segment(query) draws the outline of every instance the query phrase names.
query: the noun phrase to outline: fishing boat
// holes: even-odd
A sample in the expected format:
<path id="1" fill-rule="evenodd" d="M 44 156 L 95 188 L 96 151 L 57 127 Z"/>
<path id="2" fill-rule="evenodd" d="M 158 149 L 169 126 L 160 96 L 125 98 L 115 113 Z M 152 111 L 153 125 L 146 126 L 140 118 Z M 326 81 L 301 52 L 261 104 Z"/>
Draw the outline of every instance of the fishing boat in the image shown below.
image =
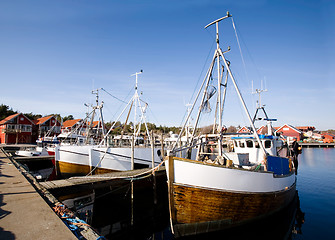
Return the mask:
<path id="1" fill-rule="evenodd" d="M 168 180 L 170 220 L 173 233 L 177 237 L 215 231 L 239 225 L 273 214 L 288 205 L 295 196 L 296 179 L 290 157 L 280 155 L 284 145 L 279 136 L 275 136 L 271 130 L 271 119 L 264 118 L 268 123 L 268 134 L 258 135 L 255 126 L 230 68 L 230 63 L 225 56 L 230 50 L 223 52 L 219 44 L 219 22 L 231 17 L 228 11 L 227 15 L 208 24 L 205 28 L 216 24 L 216 40 L 217 46 L 210 66 L 180 133 L 178 137 L 180 139 L 194 109 L 198 109 L 195 122 L 187 144 L 180 146 L 177 140 L 165 159 L 166 169 Z M 227 86 L 231 81 L 252 129 L 252 134 L 227 134 L 224 126 L 222 117 L 226 95 Z M 209 104 L 213 99 L 216 105 L 213 128 L 211 134 L 199 134 L 198 123 L 201 115 L 208 110 Z M 178 153 L 187 151 L 186 157 L 180 157 Z M 199 108 L 194 107 L 197 105 L 198 99 L 201 99 Z M 214 89 L 212 85 L 214 81 L 218 86 Z M 211 97 L 216 95 L 216 99 Z"/>
<path id="2" fill-rule="evenodd" d="M 146 122 L 145 113 L 147 104 L 139 98 L 138 89 L 138 76 L 143 71 L 133 74 L 136 76 L 135 93 L 121 113 L 115 121 L 107 133 L 102 129 L 103 135 L 99 143 L 92 143 L 93 136 L 90 131 L 90 127 L 87 128 L 86 139 L 85 143 L 71 144 L 61 144 L 55 148 L 55 156 L 58 172 L 61 176 L 65 177 L 77 175 L 85 175 L 98 174 L 119 171 L 126 171 L 135 169 L 151 167 L 159 164 L 162 160 L 160 156 L 156 154 L 159 149 L 153 146 L 153 139 L 149 132 Z M 114 136 L 110 137 L 111 132 L 124 114 L 129 109 L 124 126 L 126 126 L 130 116 L 131 110 L 133 110 L 134 114 L 133 132 L 131 135 L 121 134 L 121 136 Z M 104 126 L 103 121 L 103 115 L 102 113 L 103 101 L 100 105 L 97 93 L 96 105 L 93 109 L 90 122 L 93 123 L 93 119 L 95 114 L 95 110 L 99 110 L 99 119 L 102 123 L 101 126 Z M 143 140 L 140 135 L 140 130 L 143 122 L 146 130 L 146 135 L 149 141 L 148 145 L 142 144 Z M 146 106 L 141 106 L 144 102 Z"/>
<path id="3" fill-rule="evenodd" d="M 23 147 L 19 150 L 14 153 L 18 156 L 26 157 L 39 156 L 49 156 L 49 154 L 46 148 L 35 146 L 25 146 L 27 147 Z"/>

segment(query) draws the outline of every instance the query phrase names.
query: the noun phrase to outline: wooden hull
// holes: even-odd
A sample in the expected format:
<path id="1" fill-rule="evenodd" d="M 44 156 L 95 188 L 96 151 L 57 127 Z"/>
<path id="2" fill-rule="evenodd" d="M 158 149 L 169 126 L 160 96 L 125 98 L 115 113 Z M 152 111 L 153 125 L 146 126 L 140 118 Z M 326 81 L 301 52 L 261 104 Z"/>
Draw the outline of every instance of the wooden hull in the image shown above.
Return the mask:
<path id="1" fill-rule="evenodd" d="M 93 174 L 99 174 L 117 171 L 126 171 L 131 170 L 132 166 L 131 161 L 131 157 L 132 153 L 131 148 L 111 148 L 101 147 L 94 145 L 86 145 L 80 146 L 72 145 L 56 146 L 55 153 L 55 157 L 58 167 L 58 173 L 62 176 L 84 175 L 89 174 L 93 168 L 94 170 Z M 152 148 L 135 148 L 134 153 L 134 169 L 149 168 L 152 164 Z M 161 161 L 157 154 L 155 154 L 155 164 L 158 165 Z"/>
<path id="2" fill-rule="evenodd" d="M 63 178 L 66 178 L 74 176 L 82 176 L 86 175 L 92 171 L 91 167 L 87 165 L 83 165 L 71 163 L 64 162 L 58 161 L 56 162 L 57 174 L 58 175 Z M 97 168 L 94 170 L 94 174 L 102 174 L 106 173 L 115 172 L 115 171 L 109 169 Z"/>
<path id="3" fill-rule="evenodd" d="M 281 192 L 265 193 L 245 193 L 218 191 L 174 184 L 173 187 L 174 193 L 173 197 L 174 207 L 174 216 L 173 224 L 174 232 L 176 236 L 181 236 L 214 231 L 238 225 L 248 221 L 254 220 L 258 218 L 265 217 L 278 211 L 287 206 L 293 200 L 295 193 L 295 184 L 289 189 Z"/>
<path id="4" fill-rule="evenodd" d="M 230 169 L 237 177 L 233 180 L 233 175 L 229 175 L 229 179 L 224 176 L 229 174 L 226 169 L 214 166 L 203 166 L 207 178 L 213 178 L 217 181 L 234 181 L 238 183 L 231 185 L 218 185 L 221 187 L 204 187 L 193 184 L 185 184 L 184 180 L 191 181 L 189 178 L 183 178 L 178 175 L 186 175 L 190 176 L 192 170 L 196 170 L 202 165 L 191 160 L 181 159 L 174 159 L 169 158 L 167 167 L 168 173 L 170 216 L 173 231 L 176 237 L 216 231 L 227 228 L 239 225 L 249 221 L 268 216 L 280 210 L 288 205 L 294 198 L 296 190 L 296 183 L 291 174 L 290 176 L 275 177 L 274 181 L 278 181 L 282 185 L 282 190 L 269 190 L 269 185 L 265 184 L 254 191 L 242 190 L 240 189 L 248 188 L 252 189 L 252 181 L 260 176 L 254 176 L 256 172 L 250 173 L 247 171 Z M 259 173 L 265 181 L 274 175 L 270 173 Z M 195 181 L 204 177 L 198 172 Z M 236 190 L 224 188 L 225 186 L 233 186 Z M 245 180 L 242 182 L 237 182 L 237 178 Z M 178 169 L 181 165 L 183 172 Z M 285 177 L 291 180 L 286 182 Z M 262 188 L 267 190 L 261 191 Z M 213 183 L 208 182 L 208 185 Z M 279 185 L 274 188 L 278 188 Z"/>

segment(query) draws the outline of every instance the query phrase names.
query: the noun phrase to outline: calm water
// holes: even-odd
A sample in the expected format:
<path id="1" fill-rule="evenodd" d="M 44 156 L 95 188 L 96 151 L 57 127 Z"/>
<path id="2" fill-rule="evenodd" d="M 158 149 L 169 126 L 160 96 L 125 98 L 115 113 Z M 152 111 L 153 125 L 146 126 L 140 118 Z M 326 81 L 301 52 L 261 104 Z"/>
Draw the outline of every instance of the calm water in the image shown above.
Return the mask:
<path id="1" fill-rule="evenodd" d="M 335 239 L 335 149 L 319 148 L 304 148 L 302 153 L 299 157 L 299 163 L 297 184 L 297 188 L 299 193 L 301 208 L 305 215 L 305 221 L 302 227 L 302 235 L 298 235 L 296 239 Z"/>
<path id="2" fill-rule="evenodd" d="M 299 165 L 297 179 L 297 188 L 298 192 L 296 201 L 280 213 L 272 217 L 237 228 L 210 234 L 193 236 L 186 239 L 301 239 L 335 239 L 335 149 L 304 148 L 302 153 L 299 157 Z M 108 239 L 157 239 L 167 240 L 174 239 L 169 228 L 169 219 L 167 195 L 166 178 L 164 177 L 157 180 L 157 184 L 156 205 L 153 204 L 154 195 L 151 187 L 141 188 L 141 186 L 152 184 L 152 179 L 148 178 L 137 183 L 134 199 L 134 227 L 130 228 L 130 185 L 126 184 L 116 189 L 102 189 L 95 192 L 96 199 L 94 204 L 94 208 L 92 222 L 92 226 L 100 231 Z"/>

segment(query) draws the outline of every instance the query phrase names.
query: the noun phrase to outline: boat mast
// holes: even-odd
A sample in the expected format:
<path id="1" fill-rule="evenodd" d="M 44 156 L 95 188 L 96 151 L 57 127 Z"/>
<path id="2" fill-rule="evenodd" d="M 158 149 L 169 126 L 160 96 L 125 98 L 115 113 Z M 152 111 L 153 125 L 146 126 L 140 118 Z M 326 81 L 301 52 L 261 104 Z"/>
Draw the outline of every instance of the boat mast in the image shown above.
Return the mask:
<path id="1" fill-rule="evenodd" d="M 257 140 L 264 155 L 264 161 L 266 156 L 266 151 L 262 143 L 261 142 L 256 129 L 250 115 L 243 98 L 230 69 L 228 63 L 223 54 L 221 50 L 219 48 L 220 54 L 225 64 L 227 70 L 231 78 L 236 91 L 247 116 L 251 126 L 253 130 L 254 135 Z"/>
<path id="2" fill-rule="evenodd" d="M 256 89 L 255 92 L 251 92 L 254 94 L 258 94 L 259 96 L 257 103 L 256 111 L 253 119 L 253 123 L 257 120 L 266 120 L 267 122 L 267 134 L 269 135 L 273 135 L 272 130 L 272 121 L 277 121 L 277 119 L 270 119 L 267 114 L 264 107 L 266 106 L 264 105 L 262 105 L 261 102 L 261 93 L 263 92 L 267 92 L 267 89 Z M 265 116 L 265 118 L 256 118 L 259 110 L 262 110 Z"/>
<path id="3" fill-rule="evenodd" d="M 142 107 L 140 97 L 139 99 L 138 90 L 138 75 L 143 73 L 143 70 L 140 70 L 140 72 L 136 72 L 136 73 L 131 75 L 131 76 L 135 76 L 136 81 L 135 86 L 135 93 L 133 98 L 134 104 L 135 102 L 134 109 L 134 125 L 133 123 L 134 129 L 134 133 L 135 141 L 136 143 L 136 137 L 139 135 L 142 121 L 145 124 L 146 132 L 149 138 L 150 138 L 150 136 L 146 121 L 145 114 L 146 109 L 148 105 L 148 104 L 144 102 L 146 106 Z M 141 117 L 139 121 L 137 121 L 137 107 L 141 108 L 140 109 Z M 135 127 L 138 125 L 138 128 Z M 150 140 L 153 141 L 153 139 Z"/>
<path id="4" fill-rule="evenodd" d="M 135 76 L 136 81 L 135 82 L 135 92 L 133 100 L 135 104 L 134 107 L 134 121 L 133 125 L 134 131 L 134 138 L 136 133 L 137 118 L 136 113 L 137 115 L 137 106 L 138 102 L 137 102 L 139 97 L 138 94 L 138 75 L 143 73 L 143 70 L 139 71 L 141 72 L 136 72 L 136 73 L 131 75 L 131 76 Z"/>
<path id="5" fill-rule="evenodd" d="M 218 23 L 223 20 L 231 16 L 229 12 L 228 11 L 226 16 L 216 20 L 205 26 L 205 28 L 209 27 L 215 23 L 216 25 L 216 34 L 217 48 L 216 50 L 219 60 L 219 56 L 221 56 L 227 70 L 232 80 L 233 84 L 241 102 L 243 107 L 252 127 L 255 136 L 261 148 L 265 158 L 266 154 L 266 153 L 265 149 L 260 140 L 255 127 L 249 113 L 243 98 L 232 74 L 227 60 L 226 60 L 222 51 L 220 48 L 219 43 L 219 34 Z M 221 112 L 221 108 L 220 106 L 220 111 L 219 122 L 220 124 Z M 220 89 L 221 85 L 219 85 Z M 221 98 L 220 95 L 219 98 Z M 221 106 L 221 101 L 220 104 Z"/>
<path id="6" fill-rule="evenodd" d="M 226 16 L 216 20 L 209 24 L 204 27 L 206 28 L 214 24 L 215 22 L 216 28 L 216 40 L 217 48 L 215 52 L 216 59 L 217 63 L 217 68 L 218 88 L 218 95 L 217 104 L 219 108 L 218 111 L 218 125 L 217 130 L 218 128 L 218 133 L 221 133 L 222 127 L 222 108 L 223 110 L 221 95 L 221 85 L 223 73 L 221 75 L 220 68 L 220 56 L 219 33 L 219 28 L 218 23 L 223 20 L 232 16 L 230 14 L 228 11 Z M 218 140 L 219 152 L 220 157 L 222 155 L 221 138 L 221 134 Z M 215 118 L 217 117 L 216 115 Z"/>
<path id="7" fill-rule="evenodd" d="M 93 110 L 92 113 L 91 120 L 87 129 L 86 143 L 88 143 L 91 136 L 91 134 L 93 123 L 95 116 L 95 110 L 98 109 L 99 109 L 100 115 L 99 117 L 102 122 L 102 126 L 103 126 L 103 122 L 102 113 L 103 101 L 100 106 L 99 103 L 99 90 L 101 89 L 95 89 L 97 90 L 92 90 L 92 94 L 96 94 L 96 106 L 92 106 Z M 102 127 L 103 129 L 103 134 L 104 132 L 104 127 Z M 99 129 L 99 125 L 98 127 L 97 131 Z M 100 122 L 99 123 L 100 125 Z"/>

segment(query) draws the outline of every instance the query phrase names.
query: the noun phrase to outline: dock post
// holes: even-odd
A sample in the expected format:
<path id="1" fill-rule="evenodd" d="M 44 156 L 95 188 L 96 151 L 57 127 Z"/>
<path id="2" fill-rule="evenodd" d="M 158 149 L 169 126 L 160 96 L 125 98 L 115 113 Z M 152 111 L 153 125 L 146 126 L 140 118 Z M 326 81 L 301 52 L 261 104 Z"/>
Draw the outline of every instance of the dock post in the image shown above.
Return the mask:
<path id="1" fill-rule="evenodd" d="M 153 173 L 153 189 L 154 205 L 158 204 L 157 203 L 157 199 L 156 186 L 156 175 L 154 170 Z M 154 140 L 153 129 L 151 132 L 151 139 L 152 155 L 152 168 L 156 167 L 155 166 L 154 155 Z"/>
<path id="2" fill-rule="evenodd" d="M 161 133 L 161 155 L 163 158 L 164 160 L 164 145 L 163 134 L 163 130 Z"/>
<path id="3" fill-rule="evenodd" d="M 134 187 L 133 178 L 132 176 L 131 183 L 131 225 L 133 228 L 134 222 Z M 132 135 L 131 144 L 131 170 L 134 170 L 134 135 Z"/>

